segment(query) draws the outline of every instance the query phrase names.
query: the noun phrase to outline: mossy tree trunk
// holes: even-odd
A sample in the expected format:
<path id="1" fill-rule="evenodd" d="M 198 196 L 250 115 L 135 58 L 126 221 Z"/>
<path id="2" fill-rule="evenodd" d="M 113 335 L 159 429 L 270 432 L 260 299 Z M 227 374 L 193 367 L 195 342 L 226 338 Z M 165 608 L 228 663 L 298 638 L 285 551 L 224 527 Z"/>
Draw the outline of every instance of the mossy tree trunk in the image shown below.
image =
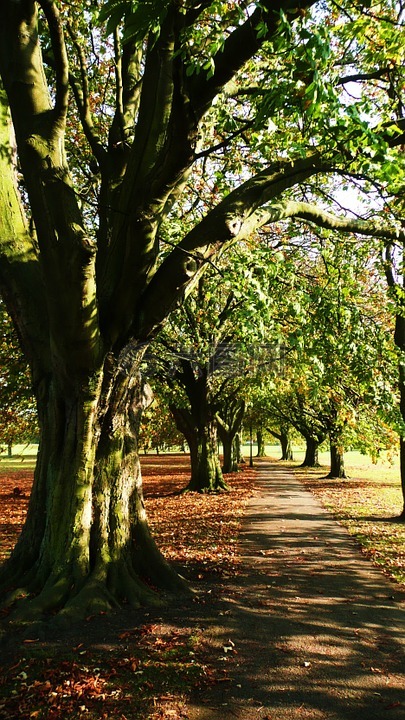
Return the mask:
<path id="1" fill-rule="evenodd" d="M 160 603 L 153 587 L 173 591 L 186 590 L 186 584 L 170 567 L 157 548 L 149 532 L 144 504 L 136 436 L 142 411 L 148 401 L 148 392 L 134 363 L 125 371 L 109 358 L 99 370 L 66 393 L 55 379 L 43 383 L 38 401 L 40 423 L 42 432 L 33 488 L 26 522 L 11 559 L 3 568 L 2 577 L 12 593 L 9 599 L 31 598 L 28 609 L 22 604 L 23 617 L 35 618 L 58 609 L 63 616 L 83 617 L 91 613 L 112 608 L 124 601 L 135 607 L 145 602 Z"/>
<path id="2" fill-rule="evenodd" d="M 186 357 L 182 357 L 169 381 L 172 391 L 184 392 L 181 402 L 170 402 L 169 407 L 175 421 L 177 429 L 183 434 L 189 446 L 190 452 L 191 474 L 190 480 L 185 490 L 207 493 L 228 489 L 222 473 L 218 452 L 218 442 L 216 416 L 216 399 L 212 389 L 212 378 L 208 364 L 201 364 Z"/>
<path id="3" fill-rule="evenodd" d="M 222 472 L 226 474 L 237 471 L 240 458 L 240 441 L 238 444 L 238 434 L 241 428 L 243 418 L 245 410 L 245 402 L 234 396 L 228 396 L 224 401 L 220 409 L 216 414 L 218 432 L 223 448 L 223 459 Z"/>
<path id="4" fill-rule="evenodd" d="M 238 464 L 234 439 L 229 433 L 223 431 L 218 424 L 218 435 L 219 435 L 223 450 L 223 455 L 222 472 L 225 474 L 236 472 L 238 468 Z"/>
<path id="5" fill-rule="evenodd" d="M 202 405 L 197 404 L 197 395 L 193 394 L 193 408 L 182 408 L 171 405 L 170 407 L 178 430 L 184 434 L 190 451 L 191 477 L 186 490 L 203 493 L 216 492 L 228 489 L 223 477 L 217 449 L 217 429 L 214 414 L 204 402 L 202 397 Z"/>
<path id="6" fill-rule="evenodd" d="M 211 420 L 206 422 L 197 432 L 197 438 L 196 451 L 191 457 L 191 478 L 186 490 L 204 493 L 211 492 L 216 492 L 228 489 L 224 479 L 217 451 L 217 430 L 215 421 Z"/>

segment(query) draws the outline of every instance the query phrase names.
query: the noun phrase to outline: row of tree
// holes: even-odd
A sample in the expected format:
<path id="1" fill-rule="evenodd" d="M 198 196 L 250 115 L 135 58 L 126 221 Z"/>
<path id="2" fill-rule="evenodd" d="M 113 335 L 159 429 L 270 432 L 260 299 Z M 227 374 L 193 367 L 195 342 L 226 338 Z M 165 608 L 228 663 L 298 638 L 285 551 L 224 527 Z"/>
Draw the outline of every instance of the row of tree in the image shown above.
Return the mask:
<path id="1" fill-rule="evenodd" d="M 189 489 L 207 492 L 225 488 L 217 452 L 217 430 L 223 445 L 225 474 L 234 470 L 239 448 L 235 446 L 243 421 L 258 433 L 260 455 L 264 433 L 270 434 L 281 441 L 284 459 L 291 456 L 291 431 L 306 440 L 305 465 L 316 466 L 318 448 L 327 438 L 331 444 L 331 477 L 345 477 L 343 453 L 345 447 L 356 447 L 376 458 L 381 450 L 396 447 L 401 429 L 397 392 L 397 355 L 393 334 L 393 313 L 372 246 L 362 247 L 330 234 L 316 235 L 307 231 L 306 235 L 297 238 L 277 234 L 258 247 L 238 247 L 204 274 L 197 289 L 174 315 L 152 347 L 145 366 L 159 399 L 158 408 L 149 410 L 147 426 L 152 433 L 169 411 L 190 448 L 192 471 Z"/>

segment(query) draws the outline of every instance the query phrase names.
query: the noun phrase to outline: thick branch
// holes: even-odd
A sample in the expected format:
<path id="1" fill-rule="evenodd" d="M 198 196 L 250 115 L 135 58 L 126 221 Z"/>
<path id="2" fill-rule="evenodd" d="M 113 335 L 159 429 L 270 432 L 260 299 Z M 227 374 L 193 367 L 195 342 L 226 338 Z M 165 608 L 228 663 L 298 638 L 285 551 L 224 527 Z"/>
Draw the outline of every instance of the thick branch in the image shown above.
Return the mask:
<path id="1" fill-rule="evenodd" d="M 291 201 L 286 203 L 284 207 L 284 218 L 291 217 L 308 221 L 319 227 L 344 232 L 355 233 L 367 236 L 376 237 L 390 241 L 401 240 L 405 240 L 405 231 L 401 229 L 391 228 L 370 220 L 364 220 L 338 217 L 314 205 L 308 203 L 296 202 Z"/>
<path id="2" fill-rule="evenodd" d="M 13 318 L 29 362 L 39 370 L 39 364 L 46 373 L 44 366 L 49 359 L 46 333 L 45 328 L 47 313 L 42 279 L 38 260 L 34 245 L 28 229 L 28 225 L 18 191 L 13 157 L 14 151 L 10 142 L 11 126 L 6 97 L 4 91 L 0 86 L 0 145 L 2 149 L 0 156 L 0 206 L 3 210 L 0 214 L 0 291 Z"/>
<path id="3" fill-rule="evenodd" d="M 90 105 L 88 78 L 88 70 L 86 57 L 83 48 L 79 42 L 70 25 L 68 23 L 67 28 L 77 54 L 80 72 L 80 84 L 71 72 L 69 75 L 69 83 L 75 99 L 83 131 L 90 146 L 93 154 L 101 167 L 106 156 L 106 153 L 102 143 L 94 128 L 93 120 Z M 52 63 L 52 59 L 47 58 L 47 63 Z"/>
<path id="4" fill-rule="evenodd" d="M 405 231 L 384 226 L 375 222 L 335 216 L 312 204 L 290 201 L 267 204 L 274 197 L 279 197 L 283 191 L 326 168 L 316 153 L 295 163 L 280 163 L 267 169 L 232 192 L 195 227 L 166 259 L 153 278 L 142 299 L 143 303 L 141 314 L 143 324 L 137 330 L 143 338 L 154 332 L 172 307 L 192 286 L 204 267 L 206 260 L 222 246 L 248 237 L 265 224 L 293 218 L 307 221 L 328 229 L 354 233 L 390 240 L 405 240 Z M 183 255 L 185 251 L 192 253 L 193 257 Z"/>
<path id="5" fill-rule="evenodd" d="M 135 329 L 136 337 L 147 337 L 150 333 L 155 331 L 175 303 L 197 279 L 208 259 L 224 245 L 248 237 L 266 222 L 275 221 L 284 218 L 284 205 L 262 209 L 273 197 L 279 197 L 283 191 L 299 183 L 325 168 L 316 152 L 306 158 L 300 159 L 293 163 L 289 161 L 281 161 L 271 166 L 237 188 L 223 199 L 184 239 L 173 251 L 158 269 L 141 299 L 142 306 L 137 317 L 142 317 L 142 326 Z"/>
<path id="6" fill-rule="evenodd" d="M 56 95 L 55 106 L 56 116 L 55 120 L 63 125 L 65 121 L 68 107 L 69 83 L 68 59 L 66 49 L 63 30 L 59 12 L 55 3 L 51 0 L 38 0 L 47 20 L 55 60 L 56 80 Z"/>
<path id="7" fill-rule="evenodd" d="M 279 27 L 279 14 L 281 10 L 291 19 L 296 18 L 302 10 L 308 8 L 316 2 L 316 0 L 303 0 L 296 2 L 292 0 L 278 0 L 274 2 L 266 0 L 252 14 L 245 23 L 239 26 L 230 34 L 223 47 L 214 57 L 215 72 L 211 78 L 207 79 L 203 73 L 190 79 L 189 88 L 191 101 L 196 114 L 199 118 L 207 111 L 213 99 L 244 65 L 259 49 L 263 42 L 272 38 Z M 267 33 L 259 38 L 256 29 L 260 22 L 264 22 L 268 28 Z"/>

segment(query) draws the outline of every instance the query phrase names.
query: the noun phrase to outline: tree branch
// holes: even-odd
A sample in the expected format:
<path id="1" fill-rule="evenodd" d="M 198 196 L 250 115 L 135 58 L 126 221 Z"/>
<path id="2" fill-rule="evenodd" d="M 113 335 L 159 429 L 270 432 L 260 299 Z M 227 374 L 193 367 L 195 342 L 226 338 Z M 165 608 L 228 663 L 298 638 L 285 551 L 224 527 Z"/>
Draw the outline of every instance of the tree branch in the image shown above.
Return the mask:
<path id="1" fill-rule="evenodd" d="M 88 78 L 88 70 L 86 57 L 82 47 L 79 42 L 69 23 L 67 23 L 67 29 L 77 54 L 80 71 L 80 85 L 76 80 L 73 74 L 69 72 L 69 83 L 73 93 L 79 113 L 82 128 L 94 156 L 101 168 L 106 157 L 106 151 L 99 137 L 94 130 L 93 120 L 90 105 Z M 53 62 L 47 57 L 47 63 Z"/>
<path id="2" fill-rule="evenodd" d="M 62 23 L 61 22 L 60 15 L 55 3 L 51 0 L 37 0 L 44 13 L 47 21 L 51 39 L 53 53 L 55 58 L 54 65 L 56 73 L 56 97 L 55 101 L 56 121 L 64 124 L 66 117 L 68 107 L 69 85 L 69 76 L 68 61 Z"/>
<path id="3" fill-rule="evenodd" d="M 291 19 L 298 17 L 301 11 L 313 5 L 318 0 L 299 0 L 295 2 L 291 0 L 279 0 L 272 2 L 265 0 L 252 14 L 245 23 L 236 27 L 225 42 L 222 48 L 213 58 L 215 70 L 211 78 L 207 78 L 203 73 L 191 77 L 188 84 L 189 95 L 196 115 L 201 118 L 209 107 L 213 99 L 220 91 L 258 50 L 265 41 L 273 37 L 279 26 L 279 15 L 281 10 Z M 256 29 L 260 22 L 265 23 L 267 27 L 267 33 L 259 38 Z"/>
<path id="4" fill-rule="evenodd" d="M 317 226 L 329 229 L 375 237 L 390 241 L 401 240 L 405 240 L 405 231 L 402 229 L 397 229 L 384 226 L 370 220 L 364 220 L 338 217 L 316 206 L 308 203 L 289 201 L 284 206 L 284 218 L 290 217 L 307 221 L 313 223 Z"/>

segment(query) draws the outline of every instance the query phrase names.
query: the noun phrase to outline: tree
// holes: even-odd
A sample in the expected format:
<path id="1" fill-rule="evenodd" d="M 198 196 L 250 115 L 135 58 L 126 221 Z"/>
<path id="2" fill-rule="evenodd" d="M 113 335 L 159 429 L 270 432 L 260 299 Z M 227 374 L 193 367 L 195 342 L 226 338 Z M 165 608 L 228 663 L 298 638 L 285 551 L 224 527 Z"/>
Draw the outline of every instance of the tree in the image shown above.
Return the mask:
<path id="1" fill-rule="evenodd" d="M 196 289 L 173 314 L 153 345 L 154 362 L 151 369 L 167 387 L 168 402 L 178 428 L 184 435 L 190 448 L 191 464 L 191 476 L 187 489 L 199 492 L 214 492 L 227 489 L 218 455 L 218 432 L 223 443 L 225 472 L 231 472 L 235 465 L 232 459 L 234 439 L 240 428 L 244 410 L 243 387 L 251 365 L 254 361 L 254 351 L 263 339 L 263 329 L 271 304 L 268 298 L 269 282 L 274 281 L 276 265 L 260 248 L 252 249 L 241 243 L 230 251 L 226 258 L 218 258 L 215 268 L 209 268 L 199 280 Z"/>
<path id="2" fill-rule="evenodd" d="M 250 236 L 259 226 L 292 217 L 391 239 L 402 236 L 394 224 L 337 217 L 308 201 L 310 180 L 324 173 L 362 173 L 366 159 L 369 176 L 384 162 L 400 167 L 400 153 L 392 163 L 387 127 L 368 128 L 355 103 L 339 102 L 345 78 L 337 78 L 330 36 L 334 24 L 325 24 L 320 9 L 311 17 L 312 0 L 251 3 L 247 8 L 235 3 L 202 2 L 197 5 L 158 0 L 145 3 L 106 1 L 99 15 L 97 4 L 43 0 L 3 0 L 0 36 L 0 287 L 31 368 L 40 424 L 40 448 L 27 520 L 13 554 L 1 572 L 2 588 L 14 588 L 11 597 L 28 598 L 20 611 L 35 616 L 51 611 L 74 617 L 113 607 L 125 600 L 133 605 L 156 599 L 154 588 L 184 590 L 184 583 L 166 563 L 151 538 L 143 503 L 137 444 L 140 415 L 149 397 L 139 373 L 143 353 L 170 313 L 221 248 Z M 232 163 L 218 187 L 212 188 L 216 152 L 233 147 Z M 166 230 L 172 223 L 180 230 L 174 248 L 161 253 Z M 373 61 L 364 52 L 354 67 L 368 70 Z M 390 107 L 381 110 L 382 121 L 398 117 Z M 280 116 L 277 134 L 269 120 Z M 353 14 L 361 17 L 362 7 L 353 3 Z M 193 201 L 199 192 L 197 179 L 202 177 L 201 199 Z M 279 74 L 281 84 L 274 90 L 273 74 Z M 371 86 L 368 105 L 371 109 L 375 92 Z M 344 58 L 352 69 L 353 57 Z M 347 47 L 347 36 L 338 48 Z"/>
<path id="3" fill-rule="evenodd" d="M 403 500 L 403 509 L 399 517 L 399 520 L 405 521 L 405 430 L 404 426 L 405 422 L 405 368 L 404 363 L 405 341 L 404 289 L 404 275 L 401 265 L 403 261 L 404 246 L 402 242 L 402 247 L 398 250 L 393 244 L 389 244 L 386 249 L 384 256 L 384 266 L 387 283 L 391 296 L 394 301 L 394 310 L 395 320 L 394 341 L 399 352 L 398 367 L 399 409 L 401 420 L 398 424 L 398 429 L 400 440 L 400 469 L 401 485 Z"/>
<path id="4" fill-rule="evenodd" d="M 317 447 L 329 436 L 331 451 L 331 477 L 344 477 L 343 449 L 345 445 L 354 445 L 361 440 L 362 450 L 374 455 L 376 446 L 375 435 L 379 436 L 378 444 L 381 448 L 393 441 L 388 426 L 393 421 L 395 401 L 393 377 L 395 352 L 387 330 L 392 322 L 390 311 L 376 265 L 379 248 L 357 242 L 355 247 L 338 236 L 307 231 L 305 236 L 293 236 L 290 231 L 284 242 L 283 296 L 278 303 L 279 327 L 278 336 L 282 338 L 279 372 L 257 377 L 251 393 L 255 411 L 256 424 L 267 427 L 280 441 L 283 425 L 295 427 L 307 441 L 305 465 L 317 463 Z"/>
<path id="5" fill-rule="evenodd" d="M 281 447 L 282 455 L 281 460 L 290 461 L 294 461 L 293 452 L 291 440 L 290 429 L 288 425 L 280 423 L 280 427 L 278 432 L 274 429 L 268 429 L 271 435 L 272 435 L 279 440 Z"/>

